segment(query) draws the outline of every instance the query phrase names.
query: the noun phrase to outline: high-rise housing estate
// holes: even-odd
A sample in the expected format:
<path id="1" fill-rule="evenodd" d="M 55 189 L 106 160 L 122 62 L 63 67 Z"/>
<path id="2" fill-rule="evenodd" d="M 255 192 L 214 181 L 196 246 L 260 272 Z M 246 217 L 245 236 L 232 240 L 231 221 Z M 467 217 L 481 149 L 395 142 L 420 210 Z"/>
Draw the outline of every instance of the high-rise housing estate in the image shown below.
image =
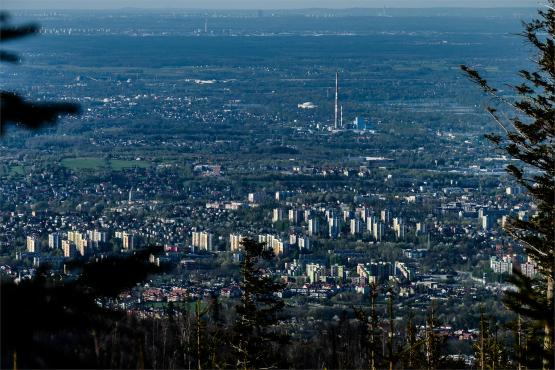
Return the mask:
<path id="1" fill-rule="evenodd" d="M 310 243 L 310 239 L 308 237 L 300 236 L 297 239 L 297 244 L 299 249 L 304 250 L 309 250 L 311 247 Z"/>
<path id="2" fill-rule="evenodd" d="M 314 283 L 320 281 L 321 276 L 325 276 L 325 266 L 318 264 L 307 264 L 306 267 L 306 276 L 307 276 L 310 283 Z"/>
<path id="3" fill-rule="evenodd" d="M 413 269 L 409 268 L 405 263 L 397 261 L 395 261 L 394 268 L 395 272 L 394 270 L 396 276 L 401 276 L 405 279 L 409 281 L 411 281 L 414 274 L 414 273 Z"/>
<path id="4" fill-rule="evenodd" d="M 278 255 L 286 252 L 288 246 L 287 242 L 283 240 L 277 236 L 270 234 L 262 234 L 258 236 L 258 243 L 265 243 L 265 249 L 269 249 L 273 250 L 274 254 Z"/>
<path id="5" fill-rule="evenodd" d="M 343 210 L 342 215 L 343 215 L 343 219 L 346 223 L 349 219 L 353 218 L 354 214 L 352 210 Z"/>
<path id="6" fill-rule="evenodd" d="M 272 240 L 272 244 L 271 246 L 273 251 L 275 255 L 278 255 L 286 253 L 288 245 L 287 242 L 277 238 L 275 238 Z"/>
<path id="7" fill-rule="evenodd" d="M 308 220 L 308 234 L 311 236 L 317 235 L 319 232 L 319 223 L 318 219 L 314 218 L 312 218 Z"/>
<path id="8" fill-rule="evenodd" d="M 78 251 L 81 256 L 85 256 L 86 252 L 87 253 L 89 246 L 89 240 L 84 238 L 79 238 L 75 243 L 76 250 Z"/>
<path id="9" fill-rule="evenodd" d="M 361 222 L 359 219 L 351 219 L 350 222 L 350 232 L 352 235 L 356 235 L 360 234 L 361 230 L 362 223 Z"/>
<path id="10" fill-rule="evenodd" d="M 329 219 L 328 218 L 329 236 L 331 238 L 335 238 L 339 236 L 340 230 L 340 222 L 339 218 L 335 217 L 333 217 Z"/>
<path id="11" fill-rule="evenodd" d="M 297 245 L 298 236 L 295 234 L 290 234 L 289 237 L 289 244 L 293 245 Z"/>
<path id="12" fill-rule="evenodd" d="M 241 243 L 244 239 L 244 237 L 242 235 L 238 234 L 230 234 L 230 249 L 231 251 L 235 251 L 239 250 L 243 248 Z"/>
<path id="13" fill-rule="evenodd" d="M 48 245 L 50 249 L 59 249 L 61 246 L 61 240 L 62 240 L 59 233 L 56 232 L 54 233 L 49 234 L 48 239 Z"/>
<path id="14" fill-rule="evenodd" d="M 345 267 L 342 265 L 335 264 L 330 266 L 330 276 L 342 279 L 346 278 L 345 277 Z"/>
<path id="15" fill-rule="evenodd" d="M 402 219 L 400 218 L 393 218 L 393 229 L 398 240 L 399 239 L 404 239 L 405 235 L 405 225 Z"/>
<path id="16" fill-rule="evenodd" d="M 529 256 L 527 262 L 520 264 L 520 267 L 521 273 L 530 278 L 534 277 L 537 271 L 537 263 L 531 258 Z"/>
<path id="17" fill-rule="evenodd" d="M 192 234 L 191 245 L 196 248 L 200 248 L 200 236 L 201 232 L 192 232 Z"/>
<path id="18" fill-rule="evenodd" d="M 297 246 L 299 250 L 309 250 L 311 246 L 310 244 L 310 240 L 308 237 L 301 235 L 294 234 L 290 234 L 289 237 L 289 244 L 293 246 Z"/>
<path id="19" fill-rule="evenodd" d="M 360 263 L 357 266 L 357 272 L 361 278 L 365 278 L 368 283 L 376 283 L 380 281 L 387 280 L 392 274 L 392 264 L 389 262 L 379 261 L 381 262 L 372 262 L 364 264 Z"/>
<path id="20" fill-rule="evenodd" d="M 371 209 L 364 207 L 360 207 L 362 208 L 357 208 L 356 212 L 359 218 L 364 221 L 365 220 L 372 215 Z"/>
<path id="21" fill-rule="evenodd" d="M 387 209 L 383 210 L 382 209 L 380 216 L 381 216 L 381 220 L 387 225 L 389 224 L 391 215 L 390 216 L 390 211 Z"/>
<path id="22" fill-rule="evenodd" d="M 491 216 L 483 214 L 485 215 L 481 216 L 481 226 L 483 230 L 487 230 L 491 229 L 493 225 L 493 221 Z"/>
<path id="23" fill-rule="evenodd" d="M 290 209 L 288 213 L 288 217 L 290 222 L 295 225 L 299 224 L 301 221 L 303 216 L 302 211 L 294 209 Z"/>
<path id="24" fill-rule="evenodd" d="M 273 211 L 272 222 L 276 222 L 284 220 L 285 216 L 285 213 L 283 209 L 279 208 L 274 208 Z"/>
<path id="25" fill-rule="evenodd" d="M 490 259 L 490 267 L 493 271 L 494 273 L 501 274 L 505 273 L 508 274 L 512 274 L 513 268 L 513 261 L 509 256 L 505 256 L 501 259 L 497 258 L 496 256 L 492 256 Z"/>
<path id="26" fill-rule="evenodd" d="M 262 192 L 257 192 L 253 193 L 249 193 L 248 195 L 248 199 L 249 203 L 259 203 L 263 201 L 264 201 L 266 195 Z"/>
<path id="27" fill-rule="evenodd" d="M 76 251 L 75 249 L 75 245 L 71 241 L 67 240 L 62 240 L 62 242 L 61 244 L 64 257 L 72 257 L 74 256 Z"/>
<path id="28" fill-rule="evenodd" d="M 88 238 L 93 242 L 98 243 L 105 243 L 107 240 L 107 233 L 106 231 L 92 230 L 88 230 L 87 233 Z"/>
<path id="29" fill-rule="evenodd" d="M 366 221 L 366 225 L 367 229 L 371 234 L 373 230 L 373 223 L 374 223 L 376 218 L 373 216 L 369 216 L 365 219 Z"/>
<path id="30" fill-rule="evenodd" d="M 75 241 L 78 237 L 79 233 L 78 231 L 72 230 L 67 232 L 67 240 L 72 241 L 70 242 L 75 242 Z"/>
<path id="31" fill-rule="evenodd" d="M 288 191 L 276 191 L 275 196 L 275 200 L 277 201 L 281 201 L 285 200 L 290 196 L 290 192 Z"/>
<path id="32" fill-rule="evenodd" d="M 201 232 L 193 232 L 192 235 L 192 246 L 201 250 L 212 251 L 213 251 L 213 234 L 205 231 Z"/>
<path id="33" fill-rule="evenodd" d="M 135 248 L 135 237 L 133 233 L 124 232 L 122 233 L 123 249 L 127 250 L 131 250 Z"/>
<path id="34" fill-rule="evenodd" d="M 27 251 L 30 253 L 35 253 L 39 251 L 39 241 L 37 237 L 33 236 L 27 236 L 26 243 Z"/>
<path id="35" fill-rule="evenodd" d="M 371 231 L 372 233 L 372 237 L 373 237 L 375 241 L 381 241 L 384 233 L 384 225 L 383 223 L 379 221 L 374 221 L 376 222 L 373 222 Z"/>

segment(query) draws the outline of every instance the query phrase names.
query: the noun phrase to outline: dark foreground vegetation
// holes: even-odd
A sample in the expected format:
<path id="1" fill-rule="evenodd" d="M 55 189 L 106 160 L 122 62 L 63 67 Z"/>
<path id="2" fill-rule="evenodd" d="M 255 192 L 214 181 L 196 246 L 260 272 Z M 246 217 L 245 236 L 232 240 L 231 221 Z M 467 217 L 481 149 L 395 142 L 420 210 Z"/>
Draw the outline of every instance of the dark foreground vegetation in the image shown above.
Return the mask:
<path id="1" fill-rule="evenodd" d="M 225 303 L 217 296 L 205 297 L 189 304 L 169 303 L 164 314 L 147 315 L 118 308 L 118 297 L 151 274 L 161 273 L 165 270 L 152 262 L 160 249 L 154 248 L 137 251 L 125 257 L 110 257 L 65 267 L 73 274 L 54 274 L 46 268 L 39 269 L 32 280 L 18 282 L 1 282 L 2 367 L 7 368 L 367 368 L 433 369 L 474 367 L 481 368 L 553 368 L 555 248 L 554 243 L 555 218 L 553 156 L 555 86 L 554 30 L 555 20 L 554 0 L 550 0 L 546 10 L 540 12 L 540 18 L 526 26 L 524 35 L 537 50 L 537 71 L 521 71 L 525 83 L 514 88 L 518 97 L 514 102 L 506 99 L 472 68 L 463 67 L 470 77 L 497 101 L 517 109 L 512 118 L 505 122 L 495 106 L 488 111 L 504 130 L 503 135 L 493 135 L 489 138 L 519 164 L 507 168 L 536 202 L 538 212 L 529 220 L 514 220 L 509 223 L 509 231 L 524 247 L 539 267 L 539 274 L 532 280 L 515 271 L 514 278 L 515 289 L 506 295 L 505 303 L 514 313 L 514 320 L 503 327 L 513 335 L 500 337 L 496 318 L 481 314 L 473 359 L 451 354 L 437 314 L 437 302 L 431 301 L 425 317 L 416 317 L 407 306 L 399 313 L 394 309 L 395 291 L 385 282 L 370 284 L 366 309 L 354 305 L 329 322 L 299 328 L 280 295 L 284 286 L 267 272 L 275 257 L 263 244 L 249 239 L 243 240 L 244 257 L 241 263 L 240 298 Z M 53 110 L 34 110 L 32 121 L 18 109 L 8 116 L 9 122 L 33 127 L 54 120 L 58 114 L 76 112 L 75 106 L 54 106 Z M 2 94 L 2 109 L 10 110 L 14 95 Z M 10 61 L 12 57 L 4 53 L 3 59 Z M 2 29 L 3 38 L 11 33 Z"/>

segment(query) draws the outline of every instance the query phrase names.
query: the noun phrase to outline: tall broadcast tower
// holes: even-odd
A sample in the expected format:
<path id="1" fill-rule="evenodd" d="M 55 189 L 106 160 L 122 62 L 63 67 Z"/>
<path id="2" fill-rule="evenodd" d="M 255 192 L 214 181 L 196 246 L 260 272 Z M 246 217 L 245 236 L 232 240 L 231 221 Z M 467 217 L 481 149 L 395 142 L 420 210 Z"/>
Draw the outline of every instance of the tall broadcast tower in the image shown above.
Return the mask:
<path id="1" fill-rule="evenodd" d="M 337 70 L 336 74 L 336 78 L 335 97 L 335 112 L 334 127 L 335 129 L 339 129 L 339 75 Z"/>

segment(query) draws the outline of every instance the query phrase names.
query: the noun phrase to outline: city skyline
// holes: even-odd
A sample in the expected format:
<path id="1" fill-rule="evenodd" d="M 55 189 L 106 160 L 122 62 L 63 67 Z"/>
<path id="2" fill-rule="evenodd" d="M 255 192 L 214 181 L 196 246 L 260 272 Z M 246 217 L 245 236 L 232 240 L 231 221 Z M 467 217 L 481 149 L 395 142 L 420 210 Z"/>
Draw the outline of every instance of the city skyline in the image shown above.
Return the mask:
<path id="1" fill-rule="evenodd" d="M 542 6 L 543 2 L 535 0 L 509 0 L 505 1 L 495 0 L 480 1 L 476 0 L 470 0 L 463 2 L 452 0 L 426 0 L 422 1 L 402 0 L 385 1 L 381 0 L 349 0 L 340 2 L 328 0 L 302 0 L 298 1 L 288 0 L 283 0 L 268 2 L 257 0 L 241 0 L 232 2 L 217 0 L 202 1 L 198 0 L 181 1 L 177 0 L 163 0 L 155 2 L 147 0 L 118 0 L 114 1 L 98 0 L 93 3 L 87 1 L 49 0 L 5 0 L 3 7 L 9 9 L 107 9 L 138 8 L 161 9 L 165 8 L 184 9 L 259 9 L 263 10 L 280 9 L 327 8 L 334 9 L 357 8 L 380 8 L 384 7 L 393 8 L 493 8 L 528 7 L 535 7 Z"/>

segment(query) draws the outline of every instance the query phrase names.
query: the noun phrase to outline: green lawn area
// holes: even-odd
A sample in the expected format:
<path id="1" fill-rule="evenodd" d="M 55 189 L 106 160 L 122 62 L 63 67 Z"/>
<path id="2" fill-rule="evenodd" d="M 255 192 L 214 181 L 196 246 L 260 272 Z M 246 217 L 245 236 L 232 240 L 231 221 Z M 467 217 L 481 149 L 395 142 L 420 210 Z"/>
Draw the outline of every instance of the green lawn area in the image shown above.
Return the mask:
<path id="1" fill-rule="evenodd" d="M 0 165 L 0 176 L 9 176 L 24 175 L 25 173 L 25 167 L 20 165 L 11 165 L 7 164 L 9 165 Z"/>
<path id="2" fill-rule="evenodd" d="M 23 166 L 19 166 L 15 165 L 17 166 L 11 166 L 9 169 L 9 174 L 12 175 L 24 175 L 25 171 L 24 167 Z"/>
<path id="3" fill-rule="evenodd" d="M 20 176 L 25 175 L 25 168 L 24 166 L 13 164 L 15 165 L 6 164 L 4 165 L 0 164 L 0 176 L 4 177 L 5 176 Z"/>
<path id="4" fill-rule="evenodd" d="M 77 157 L 75 158 L 65 158 L 61 160 L 61 165 L 67 168 L 74 170 L 82 170 L 106 168 L 108 167 L 114 170 L 121 170 L 127 168 L 132 168 L 136 167 L 143 168 L 149 167 L 151 163 L 147 161 L 126 160 L 114 159 L 108 161 L 104 159 L 96 157 Z"/>
<path id="5" fill-rule="evenodd" d="M 67 168 L 75 170 L 90 169 L 97 169 L 102 167 L 106 167 L 106 161 L 100 158 L 90 157 L 78 157 L 76 158 L 65 158 L 61 160 L 61 165 Z"/>

